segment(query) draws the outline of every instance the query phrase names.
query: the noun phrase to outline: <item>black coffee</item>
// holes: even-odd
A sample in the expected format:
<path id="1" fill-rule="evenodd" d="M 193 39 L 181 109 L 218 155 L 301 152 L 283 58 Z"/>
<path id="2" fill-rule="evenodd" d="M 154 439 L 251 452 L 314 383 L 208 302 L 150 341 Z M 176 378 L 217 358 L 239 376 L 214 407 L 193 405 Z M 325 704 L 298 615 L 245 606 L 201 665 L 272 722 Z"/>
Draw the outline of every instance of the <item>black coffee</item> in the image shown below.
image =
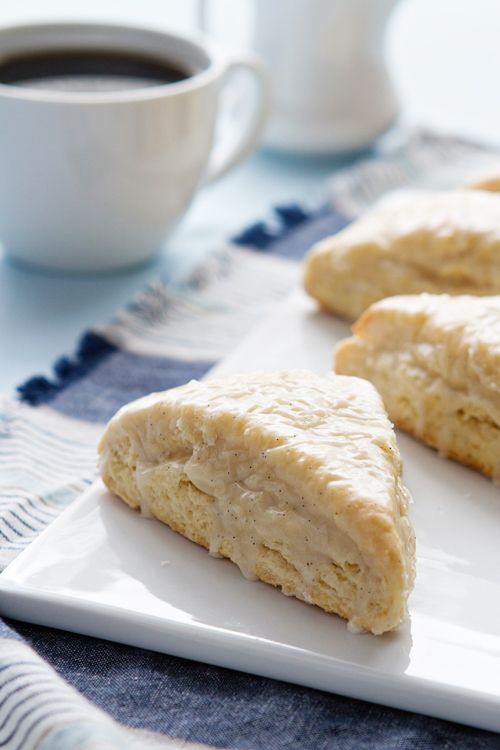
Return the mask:
<path id="1" fill-rule="evenodd" d="M 0 84 L 72 92 L 113 92 L 168 84 L 184 80 L 195 73 L 160 58 L 132 53 L 102 50 L 73 50 L 67 50 L 40 52 L 10 57 L 0 61 Z"/>

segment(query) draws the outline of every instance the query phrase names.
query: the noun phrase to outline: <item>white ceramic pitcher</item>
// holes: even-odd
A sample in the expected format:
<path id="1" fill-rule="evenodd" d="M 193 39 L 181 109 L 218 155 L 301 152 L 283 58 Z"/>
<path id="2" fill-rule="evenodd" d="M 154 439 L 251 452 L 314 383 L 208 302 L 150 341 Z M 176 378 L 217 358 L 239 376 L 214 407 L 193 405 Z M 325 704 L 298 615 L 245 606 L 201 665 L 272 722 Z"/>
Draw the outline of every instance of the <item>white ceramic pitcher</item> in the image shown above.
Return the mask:
<path id="1" fill-rule="evenodd" d="M 397 0 L 246 0 L 252 5 L 253 27 L 250 37 L 251 47 L 268 67 L 273 85 L 273 112 L 263 140 L 267 146 L 279 149 L 313 153 L 350 151 L 364 147 L 389 127 L 398 114 L 398 104 L 384 59 L 384 39 L 388 17 Z M 205 31 L 211 31 L 210 6 L 222 0 L 199 0 L 200 22 Z"/>

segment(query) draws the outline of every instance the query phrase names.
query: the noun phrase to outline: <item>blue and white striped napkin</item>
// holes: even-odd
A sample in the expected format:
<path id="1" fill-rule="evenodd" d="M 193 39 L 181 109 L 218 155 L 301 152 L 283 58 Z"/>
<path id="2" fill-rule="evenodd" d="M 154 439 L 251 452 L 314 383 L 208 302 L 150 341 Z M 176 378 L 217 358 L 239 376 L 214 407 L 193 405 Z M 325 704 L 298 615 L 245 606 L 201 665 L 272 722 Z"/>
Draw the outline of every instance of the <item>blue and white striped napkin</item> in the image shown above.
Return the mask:
<path id="1" fill-rule="evenodd" d="M 112 321 L 85 333 L 74 356 L 61 358 L 55 365 L 53 378 L 34 377 L 19 387 L 19 398 L 4 397 L 0 402 L 0 569 L 4 568 L 95 479 L 95 446 L 103 424 L 122 404 L 148 392 L 162 390 L 202 376 L 223 357 L 293 288 L 299 277 L 299 261 L 308 247 L 320 238 L 339 230 L 387 190 L 410 186 L 459 184 L 464 175 L 492 163 L 492 151 L 458 139 L 416 132 L 385 152 L 336 174 L 325 187 L 323 202 L 311 209 L 298 205 L 278 207 L 268 219 L 248 228 L 216 252 L 184 282 L 171 287 L 158 278 Z M 0 746 L 9 750 L 92 750 L 140 748 L 185 747 L 187 741 L 222 747 L 259 748 L 407 748 L 411 747 L 498 748 L 500 741 L 495 735 L 315 691 L 98 640 L 24 624 L 4 622 L 0 624 Z"/>

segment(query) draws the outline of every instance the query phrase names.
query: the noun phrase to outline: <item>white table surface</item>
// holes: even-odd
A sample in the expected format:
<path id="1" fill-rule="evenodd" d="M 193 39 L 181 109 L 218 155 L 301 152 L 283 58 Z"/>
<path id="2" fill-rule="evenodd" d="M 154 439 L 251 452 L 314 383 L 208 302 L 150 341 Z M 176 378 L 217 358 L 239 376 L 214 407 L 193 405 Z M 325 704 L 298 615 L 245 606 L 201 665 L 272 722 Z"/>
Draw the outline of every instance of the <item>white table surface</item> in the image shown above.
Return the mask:
<path id="1" fill-rule="evenodd" d="M 167 241 L 163 254 L 151 265 L 132 272 L 89 278 L 67 277 L 21 269 L 0 256 L 0 391 L 8 392 L 29 375 L 50 372 L 51 363 L 61 354 L 71 354 L 82 331 L 112 316 L 113 312 L 128 302 L 143 285 L 160 271 L 175 275 L 187 267 L 224 237 L 265 214 L 270 205 L 299 198 L 317 188 L 325 177 L 346 160 L 287 157 L 260 151 L 224 179 L 200 193 L 177 232 Z M 498 94 L 500 3 L 496 0 L 402 0 L 393 16 L 387 39 L 388 60 L 401 96 L 403 120 L 494 142 L 500 142 L 500 100 Z M 184 0 L 49 0 L 3 0 L 0 4 L 0 24 L 30 20 L 75 18 L 137 21 L 151 25 L 187 27 L 192 23 L 190 1 Z M 242 0 L 219 0 L 233 7 Z"/>

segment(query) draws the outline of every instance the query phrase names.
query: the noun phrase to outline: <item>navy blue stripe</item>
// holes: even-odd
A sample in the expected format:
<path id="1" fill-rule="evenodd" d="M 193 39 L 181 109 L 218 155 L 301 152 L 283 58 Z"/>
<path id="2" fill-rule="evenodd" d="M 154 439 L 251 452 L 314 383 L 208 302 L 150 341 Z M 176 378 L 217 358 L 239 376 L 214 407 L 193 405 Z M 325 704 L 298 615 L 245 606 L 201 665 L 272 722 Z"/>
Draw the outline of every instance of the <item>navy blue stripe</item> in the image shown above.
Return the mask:
<path id="1" fill-rule="evenodd" d="M 272 254 L 278 256 L 299 261 L 302 260 L 307 251 L 318 242 L 337 233 L 347 226 L 351 220 L 343 214 L 333 209 L 328 209 L 316 216 L 313 220 L 301 225 L 285 238 L 279 240 L 272 245 L 271 250 Z"/>
<path id="2" fill-rule="evenodd" d="M 297 204 L 287 204 L 289 205 L 278 206 L 274 208 L 274 222 L 259 221 L 251 225 L 233 237 L 232 236 L 231 241 L 236 244 L 262 250 L 270 248 L 275 242 L 285 237 L 298 226 L 311 219 L 315 216 L 317 212 L 309 212 Z"/>
<path id="3" fill-rule="evenodd" d="M 51 381 L 42 376 L 36 376 L 17 387 L 22 400 L 33 405 L 51 402 L 56 394 L 60 392 L 72 383 L 86 375 L 100 363 L 117 350 L 115 346 L 102 337 L 92 332 L 86 332 L 81 340 L 74 358 L 62 357 L 55 362 L 54 369 L 55 378 Z"/>
<path id="4" fill-rule="evenodd" d="M 85 377 L 71 384 L 54 396 L 51 406 L 61 412 L 75 418 L 93 422 L 106 422 L 122 405 L 151 392 L 166 390 L 183 384 L 193 378 L 201 378 L 215 363 L 211 361 L 186 361 L 163 357 L 150 357 L 120 351 L 116 351 L 99 363 Z"/>
<path id="5" fill-rule="evenodd" d="M 286 206 L 279 206 L 274 209 L 274 219 L 267 222 L 260 221 L 248 227 L 231 239 L 235 244 L 289 258 L 300 260 L 311 246 L 318 241 L 339 231 L 350 222 L 351 218 L 329 205 L 325 205 L 312 213 L 295 204 Z"/>
<path id="6" fill-rule="evenodd" d="M 57 371 L 64 377 L 50 384 L 50 389 L 44 386 L 39 391 L 37 385 L 33 386 L 33 379 L 18 388 L 22 399 L 33 405 L 50 402 L 52 407 L 69 416 L 91 422 L 106 422 L 122 405 L 151 392 L 165 390 L 185 383 L 191 379 L 202 377 L 215 363 L 210 360 L 186 361 L 165 357 L 142 356 L 122 351 L 89 332 L 84 338 L 93 342 L 93 348 L 85 346 L 83 352 L 90 350 L 91 357 L 82 363 L 82 346 L 74 359 L 81 364 L 64 372 L 64 368 Z M 96 344 L 96 338 L 103 342 L 101 349 Z"/>

